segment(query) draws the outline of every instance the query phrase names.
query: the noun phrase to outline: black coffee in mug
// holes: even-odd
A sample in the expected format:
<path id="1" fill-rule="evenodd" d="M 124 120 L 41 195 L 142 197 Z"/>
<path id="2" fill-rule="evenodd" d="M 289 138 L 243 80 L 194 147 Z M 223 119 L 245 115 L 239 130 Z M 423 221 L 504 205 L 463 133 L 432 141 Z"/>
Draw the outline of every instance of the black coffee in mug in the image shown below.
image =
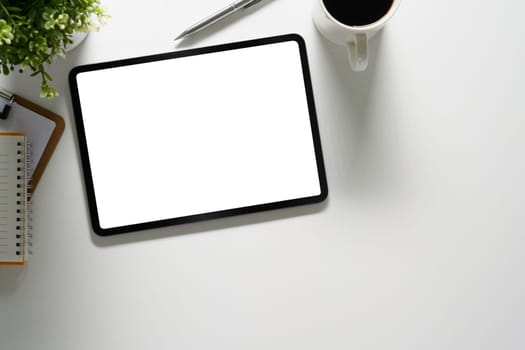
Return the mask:
<path id="1" fill-rule="evenodd" d="M 361 26 L 373 23 L 382 18 L 390 9 L 393 3 L 393 0 L 322 0 L 328 12 L 338 21 L 343 24 L 350 26 Z"/>

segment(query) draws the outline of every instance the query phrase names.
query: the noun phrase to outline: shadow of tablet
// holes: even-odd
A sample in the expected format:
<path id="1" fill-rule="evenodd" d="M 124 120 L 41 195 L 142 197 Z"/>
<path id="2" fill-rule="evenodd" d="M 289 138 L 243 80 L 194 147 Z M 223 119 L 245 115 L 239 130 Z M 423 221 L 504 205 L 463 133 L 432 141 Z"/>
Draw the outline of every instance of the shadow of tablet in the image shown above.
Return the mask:
<path id="1" fill-rule="evenodd" d="M 328 198 L 322 202 L 318 203 L 265 211 L 261 212 L 225 217 L 178 225 L 168 226 L 162 228 L 158 228 L 138 231 L 107 236 L 99 236 L 93 230 L 91 233 L 92 242 L 97 246 L 101 247 L 145 241 L 171 237 L 192 234 L 205 233 L 238 227 L 260 224 L 267 222 L 283 220 L 319 213 L 325 210 L 328 206 Z"/>
<path id="2" fill-rule="evenodd" d="M 187 66 L 188 60 L 175 60 L 181 57 L 197 56 L 202 50 L 185 51 L 185 56 L 175 55 L 151 56 L 122 61 L 76 67 L 70 77 L 78 140 L 87 187 L 87 197 L 94 220 L 92 239 L 95 245 L 102 246 L 222 229 L 309 214 L 322 210 L 327 204 L 320 204 L 328 192 L 309 72 L 306 68 L 306 53 L 304 41 L 299 35 L 291 34 L 216 46 Z M 188 85 L 192 86 L 177 105 L 179 116 L 166 112 L 174 109 L 171 96 L 160 98 L 150 93 L 151 98 L 157 98 L 156 111 L 137 112 L 135 108 L 125 113 L 109 113 L 111 124 L 103 113 L 91 113 L 101 106 L 128 106 L 129 98 L 136 90 L 119 74 L 132 68 L 143 78 L 142 86 L 165 86 L 164 91 L 173 91 L 173 80 L 158 80 L 165 75 L 166 63 L 170 64 L 170 73 L 177 73 L 176 80 L 179 90 L 186 92 Z M 127 153 L 117 162 L 107 165 L 107 150 L 114 146 L 118 142 L 118 154 Z M 138 142 L 137 135 L 151 135 L 152 139 Z M 133 191 L 127 185 L 145 184 L 139 190 Z M 100 72 L 104 72 L 105 92 L 100 84 Z M 142 123 L 143 113 L 149 113 L 148 124 Z M 253 69 L 253 61 L 259 62 L 258 69 Z M 163 178 L 169 180 L 166 186 L 161 186 Z M 210 105 L 204 109 L 195 108 L 204 104 Z M 89 125 L 89 133 L 84 132 L 84 125 Z M 126 125 L 126 132 L 121 132 L 121 125 Z M 85 108 L 91 103 L 97 108 Z M 80 104 L 80 90 L 84 99 Z M 257 113 L 250 113 L 256 105 Z M 214 63 L 222 64 L 218 70 Z"/>

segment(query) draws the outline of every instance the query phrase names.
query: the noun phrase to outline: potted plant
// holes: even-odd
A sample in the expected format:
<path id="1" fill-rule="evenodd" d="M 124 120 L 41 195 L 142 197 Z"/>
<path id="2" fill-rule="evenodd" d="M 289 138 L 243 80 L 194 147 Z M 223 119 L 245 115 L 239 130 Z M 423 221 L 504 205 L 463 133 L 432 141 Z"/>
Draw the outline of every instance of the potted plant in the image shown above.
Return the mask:
<path id="1" fill-rule="evenodd" d="M 102 24 L 108 16 L 98 0 L 0 0 L 0 56 L 1 74 L 7 75 L 15 69 L 22 73 L 29 69 L 31 76 L 40 77 L 41 97 L 52 98 L 58 96 L 57 90 L 50 85 L 52 78 L 46 70 L 46 65 L 51 64 L 58 57 L 64 57 L 68 46 L 73 43 L 73 34 L 81 32 L 87 32 L 94 29 L 98 29 L 97 25 Z"/>

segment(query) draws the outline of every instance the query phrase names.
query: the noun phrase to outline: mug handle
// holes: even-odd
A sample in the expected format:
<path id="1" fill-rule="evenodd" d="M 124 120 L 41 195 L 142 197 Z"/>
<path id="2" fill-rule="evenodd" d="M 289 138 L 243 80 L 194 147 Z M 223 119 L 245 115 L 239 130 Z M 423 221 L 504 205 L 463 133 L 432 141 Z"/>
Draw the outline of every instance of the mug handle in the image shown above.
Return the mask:
<path id="1" fill-rule="evenodd" d="M 368 39 L 366 33 L 359 33 L 355 35 L 355 40 L 347 44 L 347 48 L 348 52 L 350 67 L 355 71 L 364 71 L 368 64 Z"/>

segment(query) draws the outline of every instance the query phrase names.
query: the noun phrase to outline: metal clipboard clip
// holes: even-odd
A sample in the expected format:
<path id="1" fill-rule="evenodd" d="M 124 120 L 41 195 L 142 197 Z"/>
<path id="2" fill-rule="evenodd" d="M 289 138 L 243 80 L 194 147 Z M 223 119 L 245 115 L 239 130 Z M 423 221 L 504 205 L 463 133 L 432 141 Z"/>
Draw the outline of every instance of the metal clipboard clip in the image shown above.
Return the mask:
<path id="1" fill-rule="evenodd" d="M 15 96 L 2 90 L 0 90 L 0 97 L 4 98 L 4 99 L 8 100 L 7 104 L 4 107 L 0 113 L 0 118 L 1 120 L 5 120 L 8 118 L 10 110 L 15 98 Z"/>

